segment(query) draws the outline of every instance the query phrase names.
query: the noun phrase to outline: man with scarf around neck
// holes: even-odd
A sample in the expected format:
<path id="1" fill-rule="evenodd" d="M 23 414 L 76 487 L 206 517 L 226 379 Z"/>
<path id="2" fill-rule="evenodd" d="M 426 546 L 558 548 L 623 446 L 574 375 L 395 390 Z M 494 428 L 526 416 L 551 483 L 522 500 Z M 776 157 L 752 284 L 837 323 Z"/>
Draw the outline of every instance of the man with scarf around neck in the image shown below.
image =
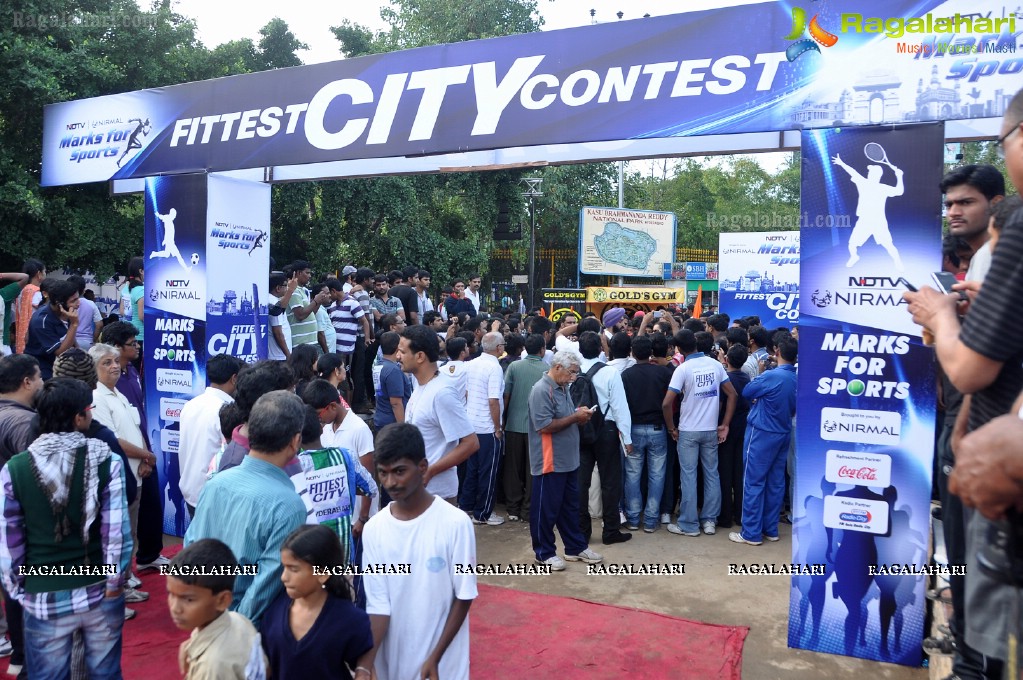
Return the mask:
<path id="1" fill-rule="evenodd" d="M 2 515 L 0 519 L 0 575 L 7 590 L 24 608 L 26 668 L 29 677 L 65 677 L 70 671 L 71 647 L 75 632 L 80 630 L 85 642 L 86 665 L 90 678 L 121 679 L 120 663 L 124 605 L 123 587 L 132 547 L 128 519 L 123 465 L 104 442 L 84 436 L 91 423 L 92 392 L 84 382 L 68 378 L 55 378 L 46 382 L 37 403 L 40 436 L 24 452 L 17 454 L 0 472 Z"/>

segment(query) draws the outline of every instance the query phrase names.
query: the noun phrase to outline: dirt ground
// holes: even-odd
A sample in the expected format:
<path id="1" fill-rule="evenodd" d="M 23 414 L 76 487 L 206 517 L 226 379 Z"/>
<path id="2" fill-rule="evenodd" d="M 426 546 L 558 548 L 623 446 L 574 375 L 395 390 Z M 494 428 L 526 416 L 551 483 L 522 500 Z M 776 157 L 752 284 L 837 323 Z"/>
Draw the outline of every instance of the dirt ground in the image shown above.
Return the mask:
<path id="1" fill-rule="evenodd" d="M 728 576 L 728 563 L 753 562 L 783 564 L 791 562 L 791 525 L 781 525 L 781 541 L 756 547 L 732 543 L 723 529 L 714 535 L 694 538 L 671 535 L 661 527 L 654 533 L 634 532 L 631 542 L 604 547 L 598 539 L 590 547 L 605 556 L 605 563 L 685 563 L 685 576 L 587 576 L 583 563 L 569 563 L 567 570 L 544 576 L 480 576 L 480 582 L 532 592 L 568 596 L 590 601 L 633 607 L 702 622 L 750 627 L 743 651 L 743 678 L 750 680 L 818 680 L 823 677 L 852 677 L 900 680 L 922 680 L 928 677 L 928 670 L 787 648 L 789 578 L 784 576 Z M 528 523 L 507 522 L 503 526 L 476 526 L 478 564 L 532 563 Z M 665 631 L 665 639 L 651 644 L 684 644 Z M 600 537 L 600 521 L 595 520 L 594 535 Z M 676 669 L 672 677 L 686 677 Z"/>

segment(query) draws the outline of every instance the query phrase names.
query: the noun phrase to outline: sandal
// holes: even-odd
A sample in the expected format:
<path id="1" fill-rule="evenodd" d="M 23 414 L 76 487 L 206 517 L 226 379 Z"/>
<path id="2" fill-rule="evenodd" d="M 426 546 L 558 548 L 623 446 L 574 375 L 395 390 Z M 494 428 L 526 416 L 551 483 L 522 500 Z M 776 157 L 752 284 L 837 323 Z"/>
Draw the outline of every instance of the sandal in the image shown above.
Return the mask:
<path id="1" fill-rule="evenodd" d="M 945 586 L 938 589 L 928 589 L 926 592 L 926 597 L 931 600 L 940 602 L 946 604 L 952 604 L 950 589 L 950 586 Z"/>

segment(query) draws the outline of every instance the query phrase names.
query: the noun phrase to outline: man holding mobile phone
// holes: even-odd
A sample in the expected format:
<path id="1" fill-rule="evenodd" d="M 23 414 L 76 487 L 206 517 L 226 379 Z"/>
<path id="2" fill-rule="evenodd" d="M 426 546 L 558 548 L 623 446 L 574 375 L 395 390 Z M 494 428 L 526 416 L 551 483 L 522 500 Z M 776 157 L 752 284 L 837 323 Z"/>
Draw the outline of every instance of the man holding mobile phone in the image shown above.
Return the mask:
<path id="1" fill-rule="evenodd" d="M 78 316 L 79 296 L 77 286 L 68 281 L 58 280 L 49 287 L 49 305 L 40 306 L 32 316 L 29 326 L 25 353 L 35 357 L 39 361 L 41 375 L 44 380 L 50 379 L 55 358 L 72 347 L 77 347 L 76 337 L 79 321 Z"/>

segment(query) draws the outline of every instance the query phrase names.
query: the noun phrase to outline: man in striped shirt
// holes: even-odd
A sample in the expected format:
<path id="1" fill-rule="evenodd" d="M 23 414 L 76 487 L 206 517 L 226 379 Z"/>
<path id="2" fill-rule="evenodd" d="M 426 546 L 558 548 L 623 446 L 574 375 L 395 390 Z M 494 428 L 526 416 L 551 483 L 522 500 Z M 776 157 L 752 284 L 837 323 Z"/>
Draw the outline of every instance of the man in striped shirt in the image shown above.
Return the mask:
<path id="1" fill-rule="evenodd" d="M 361 330 L 363 337 L 370 335 L 368 318 L 359 302 L 351 295 L 343 291 L 342 284 L 336 280 L 327 281 L 333 303 L 328 310 L 331 322 L 336 334 L 336 344 L 335 351 L 344 358 L 346 368 L 351 372 L 352 358 L 358 336 Z"/>

